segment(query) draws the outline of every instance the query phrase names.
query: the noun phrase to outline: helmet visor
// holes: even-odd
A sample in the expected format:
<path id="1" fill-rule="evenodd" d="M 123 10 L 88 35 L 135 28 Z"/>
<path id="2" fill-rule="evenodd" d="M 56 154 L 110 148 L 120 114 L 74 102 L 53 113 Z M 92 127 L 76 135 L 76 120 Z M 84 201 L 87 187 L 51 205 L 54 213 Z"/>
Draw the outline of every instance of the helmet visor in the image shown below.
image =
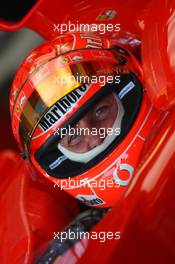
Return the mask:
<path id="1" fill-rule="evenodd" d="M 102 62 L 97 60 L 91 61 L 85 61 L 69 64 L 63 56 L 61 56 L 49 62 L 40 70 L 34 73 L 31 77 L 25 84 L 23 88 L 23 93 L 30 93 L 22 109 L 22 112 L 20 117 L 21 121 L 19 129 L 20 138 L 24 145 L 28 142 L 38 123 L 42 117 L 55 102 L 62 98 L 67 94 L 79 87 L 85 83 L 92 83 L 99 82 L 103 86 L 106 82 L 106 78 L 111 77 L 116 74 L 117 64 L 116 59 L 114 63 L 111 58 Z M 35 89 L 32 89 L 34 85 Z"/>

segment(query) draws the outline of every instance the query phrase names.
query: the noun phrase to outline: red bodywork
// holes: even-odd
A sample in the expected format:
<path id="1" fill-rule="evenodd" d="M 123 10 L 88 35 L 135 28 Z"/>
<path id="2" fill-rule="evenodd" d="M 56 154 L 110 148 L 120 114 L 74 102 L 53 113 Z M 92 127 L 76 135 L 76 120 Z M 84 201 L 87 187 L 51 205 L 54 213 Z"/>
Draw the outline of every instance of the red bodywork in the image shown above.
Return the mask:
<path id="1" fill-rule="evenodd" d="M 8 23 L 1 21 L 0 26 L 1 30 L 15 30 L 25 26 L 29 27 L 48 39 L 55 37 L 58 33 L 53 31 L 53 23 L 61 23 L 69 20 L 73 22 L 78 19 L 79 23 L 93 23 L 98 15 L 106 9 L 117 9 L 117 15 L 110 23 L 121 23 L 122 27 L 120 34 L 122 41 L 136 52 L 136 45 L 130 45 L 131 38 L 142 41 L 142 59 L 148 93 L 153 103 L 161 113 L 160 121 L 155 124 L 155 128 L 147 139 L 140 158 L 140 162 L 135 176 L 123 198 L 105 217 L 94 229 L 94 231 L 121 231 L 121 238 L 117 240 L 107 240 L 104 244 L 96 240 L 90 240 L 83 244 L 83 251 L 81 242 L 68 252 L 69 256 L 69 263 L 74 263 L 75 255 L 79 263 L 116 263 L 175 263 L 175 207 L 174 203 L 175 197 L 174 187 L 175 183 L 174 173 L 175 155 L 175 90 L 174 86 L 175 66 L 175 25 L 174 20 L 175 0 L 136 1 L 87 1 L 80 2 L 74 1 L 65 2 L 42 0 L 37 3 L 26 17 L 18 23 Z M 0 154 L 1 188 L 0 186 L 1 220 L 0 231 L 2 240 L 0 255 L 1 263 L 32 263 L 33 259 L 46 247 L 46 242 L 53 238 L 53 232 L 58 231 L 70 221 L 79 212 L 75 201 L 66 194 L 55 189 L 40 176 L 32 175 L 20 157 L 13 151 L 3 150 Z"/>

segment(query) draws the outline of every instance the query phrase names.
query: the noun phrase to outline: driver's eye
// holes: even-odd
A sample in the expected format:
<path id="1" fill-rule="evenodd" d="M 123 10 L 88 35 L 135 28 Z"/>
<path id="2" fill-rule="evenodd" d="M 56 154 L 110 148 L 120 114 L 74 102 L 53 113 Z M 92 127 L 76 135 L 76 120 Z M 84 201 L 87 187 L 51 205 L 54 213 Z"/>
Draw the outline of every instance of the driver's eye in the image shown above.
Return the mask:
<path id="1" fill-rule="evenodd" d="M 109 110 L 109 106 L 100 106 L 102 107 L 98 107 L 95 111 L 95 116 L 96 120 L 100 120 L 99 121 L 103 120 L 108 116 Z"/>
<path id="2" fill-rule="evenodd" d="M 70 135 L 68 134 L 63 137 L 60 142 L 60 144 L 61 142 L 63 146 L 68 146 L 66 147 L 71 146 L 78 144 L 80 141 L 80 135 L 75 133 L 76 134 Z"/>

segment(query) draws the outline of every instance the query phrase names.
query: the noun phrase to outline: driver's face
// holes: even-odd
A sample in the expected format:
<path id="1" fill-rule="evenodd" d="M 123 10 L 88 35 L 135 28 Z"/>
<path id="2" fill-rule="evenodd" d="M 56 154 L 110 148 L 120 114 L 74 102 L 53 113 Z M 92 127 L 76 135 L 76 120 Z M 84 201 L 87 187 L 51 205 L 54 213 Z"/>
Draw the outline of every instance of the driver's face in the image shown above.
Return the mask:
<path id="1" fill-rule="evenodd" d="M 95 147 L 101 144 L 104 140 L 106 136 L 104 136 L 104 138 L 100 137 L 100 133 L 95 133 L 98 135 L 91 135 L 90 131 L 95 128 L 98 132 L 101 127 L 102 128 L 105 129 L 110 128 L 112 127 L 117 116 L 117 113 L 118 109 L 116 100 L 114 94 L 111 94 L 102 99 L 88 111 L 86 115 L 81 119 L 75 127 L 76 129 L 79 128 L 88 128 L 89 132 L 89 133 L 84 133 L 83 135 L 79 133 L 77 133 L 73 135 L 66 135 L 59 143 L 67 149 L 74 152 L 81 153 L 87 152 L 94 148 Z"/>

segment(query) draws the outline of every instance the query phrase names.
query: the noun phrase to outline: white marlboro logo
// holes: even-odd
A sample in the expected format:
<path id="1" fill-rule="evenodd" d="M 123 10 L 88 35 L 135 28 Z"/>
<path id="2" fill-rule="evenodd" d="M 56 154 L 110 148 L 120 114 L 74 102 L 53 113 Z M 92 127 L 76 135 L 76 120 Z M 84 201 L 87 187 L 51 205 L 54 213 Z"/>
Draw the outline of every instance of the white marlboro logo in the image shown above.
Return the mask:
<path id="1" fill-rule="evenodd" d="M 106 203 L 97 196 L 95 195 L 77 195 L 76 198 L 87 205 L 88 206 L 95 206 L 104 204 Z"/>
<path id="2" fill-rule="evenodd" d="M 74 56 L 72 59 L 73 62 L 78 61 L 83 59 L 83 57 L 79 56 Z"/>
<path id="3" fill-rule="evenodd" d="M 103 41 L 100 37 L 88 34 L 80 34 L 80 37 L 83 39 L 85 39 L 87 44 L 86 43 L 86 48 L 94 48 L 101 49 L 103 46 Z"/>
<path id="4" fill-rule="evenodd" d="M 74 90 L 56 102 L 47 112 L 42 118 L 40 122 L 39 123 L 39 127 L 43 130 L 41 131 L 46 131 L 50 129 L 53 125 L 54 126 L 57 121 L 60 121 L 63 116 L 69 112 L 84 95 L 87 91 L 91 85 L 85 84 L 80 87 Z"/>

